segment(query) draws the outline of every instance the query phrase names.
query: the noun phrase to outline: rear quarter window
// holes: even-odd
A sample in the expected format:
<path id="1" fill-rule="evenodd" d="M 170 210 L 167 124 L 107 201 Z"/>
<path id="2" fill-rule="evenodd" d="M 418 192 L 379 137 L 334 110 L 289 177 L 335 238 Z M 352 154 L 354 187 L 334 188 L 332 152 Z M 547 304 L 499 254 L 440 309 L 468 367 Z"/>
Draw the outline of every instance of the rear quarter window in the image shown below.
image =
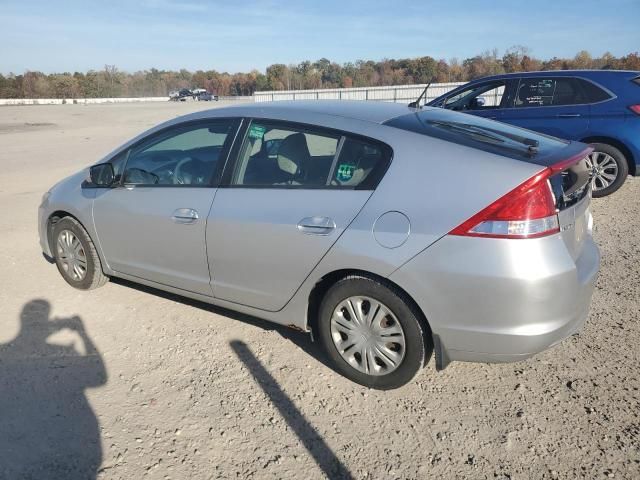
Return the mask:
<path id="1" fill-rule="evenodd" d="M 576 80 L 585 93 L 586 98 L 588 103 L 595 103 L 607 100 L 607 99 L 612 98 L 610 94 L 602 88 L 589 81 L 582 79 L 576 79 Z"/>

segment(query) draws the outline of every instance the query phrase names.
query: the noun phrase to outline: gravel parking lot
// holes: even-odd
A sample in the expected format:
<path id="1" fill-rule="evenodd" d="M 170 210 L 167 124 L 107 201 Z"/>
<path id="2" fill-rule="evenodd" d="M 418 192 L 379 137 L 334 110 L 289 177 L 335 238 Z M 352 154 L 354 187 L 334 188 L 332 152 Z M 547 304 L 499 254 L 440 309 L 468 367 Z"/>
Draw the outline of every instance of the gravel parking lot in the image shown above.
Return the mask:
<path id="1" fill-rule="evenodd" d="M 631 178 L 614 196 L 594 201 L 595 235 L 604 259 L 588 322 L 583 330 L 553 349 L 519 364 L 490 365 L 455 363 L 439 374 L 432 363 L 408 386 L 392 392 L 371 391 L 350 382 L 328 369 L 318 349 L 305 334 L 117 280 L 89 293 L 71 289 L 41 255 L 37 238 L 36 214 L 41 195 L 58 180 L 86 166 L 137 133 L 161 121 L 191 111 L 224 104 L 168 103 L 152 104 L 0 107 L 0 317 L 0 479 L 9 478 L 17 465 L 29 465 L 29 478 L 91 478 L 91 473 L 105 479 L 314 478 L 471 478 L 475 479 L 640 478 L 640 178 Z"/>

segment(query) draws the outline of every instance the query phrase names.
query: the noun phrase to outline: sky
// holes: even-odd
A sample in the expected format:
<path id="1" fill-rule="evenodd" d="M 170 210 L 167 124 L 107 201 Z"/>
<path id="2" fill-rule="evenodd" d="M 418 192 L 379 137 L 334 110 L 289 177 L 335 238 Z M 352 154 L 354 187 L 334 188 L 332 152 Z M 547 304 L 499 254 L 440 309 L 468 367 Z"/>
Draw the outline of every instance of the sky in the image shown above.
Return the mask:
<path id="1" fill-rule="evenodd" d="M 274 63 L 295 63 L 324 57 L 340 63 L 361 59 L 410 58 L 429 55 L 437 59 L 467 58 L 496 47 L 501 54 L 512 45 L 525 45 L 537 58 L 572 57 L 582 49 L 597 56 L 607 51 L 619 56 L 640 50 L 640 0 L 497 0 L 489 1 L 457 0 L 420 1 L 336 0 L 313 1 L 249 0 L 222 1 L 172 0 L 107 0 L 96 2 L 89 0 L 0 0 L 0 73 L 22 73 L 27 70 L 38 70 L 47 73 L 98 70 L 109 64 L 130 72 L 152 68 L 226 71 L 231 72 L 261 70 Z"/>

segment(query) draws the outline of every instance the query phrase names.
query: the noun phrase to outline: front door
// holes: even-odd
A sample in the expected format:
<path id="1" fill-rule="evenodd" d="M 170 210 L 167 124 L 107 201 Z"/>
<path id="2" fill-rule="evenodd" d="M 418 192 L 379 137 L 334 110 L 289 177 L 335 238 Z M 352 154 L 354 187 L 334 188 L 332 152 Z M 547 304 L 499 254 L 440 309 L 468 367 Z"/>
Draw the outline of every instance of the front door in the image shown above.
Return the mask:
<path id="1" fill-rule="evenodd" d="M 586 97 L 578 82 L 569 77 L 530 77 L 520 79 L 511 108 L 503 108 L 501 121 L 528 129 L 566 139 L 579 140 L 587 134 L 589 127 L 590 108 Z"/>
<path id="2" fill-rule="evenodd" d="M 236 129 L 236 123 L 233 119 L 183 124 L 153 135 L 126 153 L 120 184 L 114 188 L 99 190 L 94 201 L 94 219 L 99 241 L 108 264 L 114 271 L 189 291 L 211 296 L 210 277 L 207 260 L 205 240 L 206 222 L 216 191 L 218 164 L 224 161 Z"/>
<path id="3" fill-rule="evenodd" d="M 345 230 L 367 201 L 390 159 L 389 148 L 374 141 L 346 136 L 336 132 L 318 128 L 270 121 L 253 120 L 247 128 L 242 146 L 232 170 L 225 174 L 227 184 L 219 188 L 207 223 L 207 245 L 213 280 L 213 291 L 216 298 L 275 312 L 284 307 L 313 269 Z"/>

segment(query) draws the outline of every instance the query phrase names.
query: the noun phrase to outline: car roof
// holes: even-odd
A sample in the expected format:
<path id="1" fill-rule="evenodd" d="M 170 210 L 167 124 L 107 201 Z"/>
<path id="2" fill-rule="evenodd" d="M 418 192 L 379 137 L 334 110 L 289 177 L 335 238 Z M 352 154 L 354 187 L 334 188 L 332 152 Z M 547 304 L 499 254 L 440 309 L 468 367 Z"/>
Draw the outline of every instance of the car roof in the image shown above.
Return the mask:
<path id="1" fill-rule="evenodd" d="M 396 117 L 416 111 L 405 104 L 391 102 L 373 101 L 325 100 L 299 101 L 284 101 L 249 103 L 208 110 L 204 113 L 213 113 L 218 116 L 223 112 L 235 116 L 270 116 L 270 114 L 279 114 L 306 112 L 371 122 L 379 124 Z"/>
<path id="2" fill-rule="evenodd" d="M 640 75 L 640 71 L 628 70 L 608 70 L 586 69 L 580 70 L 556 70 L 520 72 L 507 73 L 474 79 L 473 82 L 514 77 L 538 77 L 543 76 L 547 77 L 562 76 L 577 76 L 592 77 L 618 75 L 624 76 L 629 75 Z"/>

